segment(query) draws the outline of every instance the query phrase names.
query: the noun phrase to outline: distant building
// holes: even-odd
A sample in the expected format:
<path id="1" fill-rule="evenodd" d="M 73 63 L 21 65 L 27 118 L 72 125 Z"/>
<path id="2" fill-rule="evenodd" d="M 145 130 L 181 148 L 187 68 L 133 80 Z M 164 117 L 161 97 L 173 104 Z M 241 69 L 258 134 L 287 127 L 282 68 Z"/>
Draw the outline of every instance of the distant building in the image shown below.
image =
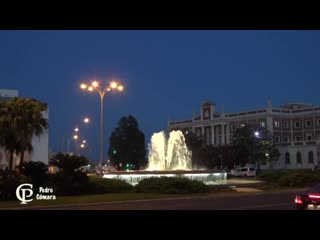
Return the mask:
<path id="1" fill-rule="evenodd" d="M 254 110 L 230 113 L 225 113 L 223 105 L 220 112 L 216 112 L 216 105 L 209 101 L 204 102 L 201 106 L 199 115 L 187 120 L 177 121 L 169 121 L 168 126 L 168 130 L 177 129 L 194 132 L 197 136 L 203 136 L 207 144 L 220 145 L 230 144 L 233 132 L 238 128 L 248 125 L 258 125 L 262 127 L 266 127 L 271 133 L 273 137 L 273 141 L 279 149 L 281 155 L 275 167 L 283 169 L 312 168 L 320 163 L 320 159 L 319 155 L 320 149 L 320 106 L 315 106 L 310 104 L 300 103 L 291 103 L 278 107 L 273 107 L 269 99 L 267 106 Z M 269 166 L 261 166 L 265 168 Z"/>
<path id="2" fill-rule="evenodd" d="M 48 164 L 48 129 L 47 131 L 42 134 L 42 135 L 38 137 L 34 136 L 32 140 L 33 151 L 32 151 L 30 155 L 28 152 L 25 152 L 24 159 L 26 161 L 41 161 L 45 163 L 46 164 Z M 9 100 L 14 97 L 18 97 L 18 90 L 12 90 L 0 89 L 0 101 L 4 101 Z M 9 154 L 10 153 L 6 152 L 3 148 L 0 148 L 0 169 L 4 169 L 8 166 Z M 19 164 L 20 156 L 14 154 L 13 168 Z M 44 118 L 48 119 L 49 121 L 49 111 L 47 107 L 47 110 L 42 113 Z"/>

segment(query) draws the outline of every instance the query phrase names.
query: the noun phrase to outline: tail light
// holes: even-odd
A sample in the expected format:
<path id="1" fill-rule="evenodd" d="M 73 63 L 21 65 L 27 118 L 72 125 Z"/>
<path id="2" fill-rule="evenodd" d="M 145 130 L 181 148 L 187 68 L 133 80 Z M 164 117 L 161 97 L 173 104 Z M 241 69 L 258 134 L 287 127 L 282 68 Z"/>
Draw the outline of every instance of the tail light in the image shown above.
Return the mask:
<path id="1" fill-rule="evenodd" d="M 300 196 L 296 196 L 295 199 L 295 203 L 298 204 L 302 204 L 303 203 Z"/>
<path id="2" fill-rule="evenodd" d="M 320 199 L 320 195 L 317 195 L 311 194 L 307 196 L 310 198 L 315 198 Z"/>

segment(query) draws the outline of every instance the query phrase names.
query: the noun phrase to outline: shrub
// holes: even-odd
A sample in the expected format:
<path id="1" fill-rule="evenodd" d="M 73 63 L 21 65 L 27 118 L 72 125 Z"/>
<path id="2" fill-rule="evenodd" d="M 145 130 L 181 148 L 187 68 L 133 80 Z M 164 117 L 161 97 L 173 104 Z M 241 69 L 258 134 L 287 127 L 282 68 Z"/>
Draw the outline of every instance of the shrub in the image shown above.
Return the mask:
<path id="1" fill-rule="evenodd" d="M 9 171 L 1 171 L 0 174 L 0 200 L 6 201 L 7 200 L 16 200 L 16 190 L 19 185 L 23 183 L 30 183 L 31 181 L 32 180 L 19 173 L 14 171 L 11 171 L 7 170 Z"/>
<path id="2" fill-rule="evenodd" d="M 197 193 L 209 192 L 209 187 L 202 182 L 193 180 L 190 180 L 186 178 L 174 177 L 173 178 L 169 177 L 162 177 L 158 178 L 150 178 L 141 180 L 136 186 L 136 192 L 141 193 L 155 193 L 174 194 Z"/>
<path id="3" fill-rule="evenodd" d="M 320 182 L 320 174 L 318 174 L 309 170 L 276 170 L 272 171 L 266 171 L 261 173 L 258 178 L 265 181 L 269 184 L 271 184 L 275 186 L 290 187 L 307 187 Z"/>
<path id="4" fill-rule="evenodd" d="M 53 189 L 55 193 L 55 194 L 64 195 L 73 195 L 86 194 L 88 191 L 88 178 L 86 174 L 80 171 L 76 171 L 71 175 L 69 175 L 64 172 L 59 172 L 50 176 L 50 184 Z"/>
<path id="5" fill-rule="evenodd" d="M 264 170 L 259 174 L 257 178 L 264 181 L 269 182 L 273 182 L 271 183 L 278 182 L 281 177 L 290 173 L 292 171 L 288 170 Z"/>
<path id="6" fill-rule="evenodd" d="M 43 186 L 47 184 L 48 176 L 47 174 L 48 170 L 48 166 L 42 162 L 38 161 L 38 162 L 29 161 L 31 162 L 24 162 L 20 165 L 19 166 L 19 170 L 22 174 L 31 179 L 31 183 L 33 184 L 34 188 L 38 188 L 39 186 Z"/>
<path id="7" fill-rule="evenodd" d="M 320 182 L 320 175 L 312 173 L 313 172 L 305 172 L 299 171 L 297 172 L 293 172 L 287 175 L 282 176 L 279 180 L 278 184 L 281 186 L 294 187 L 307 187 L 311 186 Z"/>
<path id="8" fill-rule="evenodd" d="M 120 193 L 129 192 L 133 190 L 134 188 L 133 186 L 126 182 L 122 180 L 115 179 L 95 178 L 90 178 L 88 189 L 89 193 Z"/>

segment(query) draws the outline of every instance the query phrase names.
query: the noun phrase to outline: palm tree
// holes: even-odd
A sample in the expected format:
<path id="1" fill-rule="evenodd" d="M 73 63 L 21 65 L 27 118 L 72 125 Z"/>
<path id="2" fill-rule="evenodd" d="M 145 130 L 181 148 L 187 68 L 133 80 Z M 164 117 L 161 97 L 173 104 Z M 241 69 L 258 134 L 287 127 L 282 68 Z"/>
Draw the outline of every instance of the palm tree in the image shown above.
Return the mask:
<path id="1" fill-rule="evenodd" d="M 88 165 L 89 162 L 87 158 L 83 156 L 72 155 L 60 153 L 56 153 L 58 154 L 53 155 L 49 162 L 49 165 L 52 165 L 58 167 L 61 171 L 67 175 L 73 175 L 76 171 L 78 169 L 81 167 Z"/>
<path id="2" fill-rule="evenodd" d="M 15 133 L 10 129 L 5 127 L 4 124 L 0 124 L 0 146 L 4 148 L 5 150 L 9 152 L 9 170 L 12 170 L 13 162 L 13 154 L 19 150 L 20 148 L 17 142 L 16 141 Z"/>
<path id="3" fill-rule="evenodd" d="M 2 103 L 2 107 L 0 110 L 1 117 L 0 118 L 0 125 L 1 125 L 10 129 L 10 139 L 6 140 L 8 142 L 4 144 L 5 148 L 12 152 L 13 145 L 19 148 L 17 152 L 20 153 L 20 164 L 22 164 L 24 159 L 24 151 L 32 152 L 32 138 L 34 135 L 39 137 L 42 133 L 48 129 L 48 120 L 42 116 L 42 112 L 46 110 L 46 105 L 37 100 L 28 98 L 22 98 L 16 97 L 8 101 Z"/>
<path id="4" fill-rule="evenodd" d="M 29 161 L 31 162 L 25 162 L 21 165 L 19 167 L 20 172 L 27 177 L 31 179 L 33 184 L 36 188 L 44 184 L 47 180 L 48 166 L 44 163 L 39 161 L 37 162 Z"/>

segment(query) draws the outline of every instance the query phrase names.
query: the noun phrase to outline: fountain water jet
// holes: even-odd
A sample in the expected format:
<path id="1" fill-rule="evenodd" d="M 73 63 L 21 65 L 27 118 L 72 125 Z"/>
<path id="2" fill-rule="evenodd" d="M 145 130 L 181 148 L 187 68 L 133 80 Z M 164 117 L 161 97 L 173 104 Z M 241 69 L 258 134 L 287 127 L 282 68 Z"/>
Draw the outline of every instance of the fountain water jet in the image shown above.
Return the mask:
<path id="1" fill-rule="evenodd" d="M 171 131 L 169 134 L 168 140 L 163 130 L 162 132 L 154 133 L 151 139 L 149 146 L 149 153 L 148 157 L 149 161 L 149 167 L 145 170 L 156 171 L 183 170 L 191 170 L 191 151 L 189 151 L 186 145 L 184 136 L 181 131 Z"/>

